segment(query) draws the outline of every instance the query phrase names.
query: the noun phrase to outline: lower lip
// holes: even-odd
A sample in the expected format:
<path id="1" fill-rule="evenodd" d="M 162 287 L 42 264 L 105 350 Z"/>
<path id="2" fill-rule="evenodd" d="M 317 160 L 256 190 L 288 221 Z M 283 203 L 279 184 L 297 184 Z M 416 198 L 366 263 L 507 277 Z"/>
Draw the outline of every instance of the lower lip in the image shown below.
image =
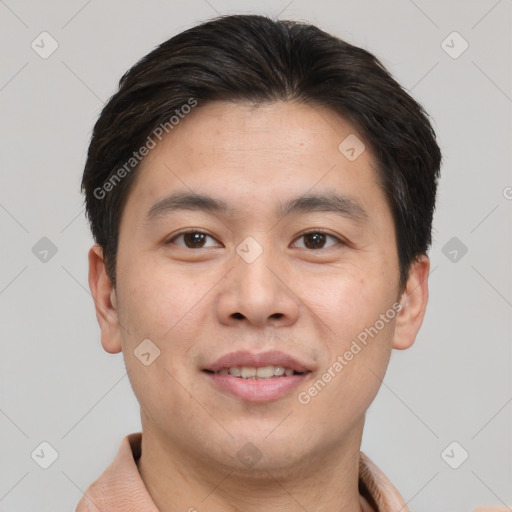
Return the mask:
<path id="1" fill-rule="evenodd" d="M 269 379 L 246 379 L 229 375 L 202 372 L 213 381 L 216 386 L 244 400 L 252 402 L 262 402 L 275 400 L 284 396 L 303 382 L 308 374 L 295 375 L 280 377 L 276 377 Z"/>

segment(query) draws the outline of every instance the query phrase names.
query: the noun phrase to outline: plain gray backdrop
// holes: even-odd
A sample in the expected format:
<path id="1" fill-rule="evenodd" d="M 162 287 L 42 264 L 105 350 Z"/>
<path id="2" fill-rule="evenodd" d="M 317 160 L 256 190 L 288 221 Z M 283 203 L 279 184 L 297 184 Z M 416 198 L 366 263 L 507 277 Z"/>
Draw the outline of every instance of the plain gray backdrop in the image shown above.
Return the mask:
<path id="1" fill-rule="evenodd" d="M 84 0 L 40 2 L 0 0 L 0 34 L 1 42 L 0 95 L 2 134 L 0 209 L 2 241 L 0 272 L 1 355 L 0 362 L 0 511 L 71 511 L 88 485 L 98 477 L 115 456 L 123 436 L 140 430 L 139 410 L 126 375 L 122 356 L 104 353 L 87 280 L 87 252 L 93 242 L 86 222 L 79 187 L 91 130 L 106 100 L 115 92 L 119 78 L 136 61 L 170 36 L 218 14 L 250 12 L 309 22 L 375 54 L 431 115 L 444 156 L 431 252 L 430 300 L 426 320 L 412 349 L 394 352 L 379 394 L 368 411 L 362 449 L 387 474 L 414 512 L 465 512 L 481 504 L 512 505 L 512 421 L 511 344 L 512 282 L 511 66 L 512 0 L 433 1 L 417 0 L 355 1 L 228 1 L 224 0 L 158 1 Z M 53 449 L 59 456 L 46 470 L 40 466 L 52 462 Z"/>

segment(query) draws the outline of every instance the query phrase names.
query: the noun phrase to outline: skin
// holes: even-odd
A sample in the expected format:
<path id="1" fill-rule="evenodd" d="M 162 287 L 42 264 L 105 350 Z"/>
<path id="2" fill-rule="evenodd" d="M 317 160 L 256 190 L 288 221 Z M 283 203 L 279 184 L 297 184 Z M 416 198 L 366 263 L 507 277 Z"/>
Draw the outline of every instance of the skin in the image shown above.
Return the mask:
<path id="1" fill-rule="evenodd" d="M 295 103 L 276 102 L 257 107 L 243 103 L 216 102 L 197 107 L 143 160 L 121 218 L 116 290 L 106 274 L 101 248 L 94 244 L 89 253 L 89 284 L 94 298 L 103 348 L 111 354 L 122 351 L 133 389 L 140 404 L 143 435 L 139 471 L 159 510 L 259 511 L 263 502 L 269 511 L 372 510 L 358 494 L 358 460 L 366 411 L 377 394 L 393 349 L 410 348 L 423 321 L 428 298 L 429 257 L 422 256 L 412 263 L 405 290 L 399 290 L 399 270 L 394 225 L 389 206 L 378 183 L 373 156 L 369 147 L 354 161 L 349 161 L 337 147 L 355 128 L 331 110 Z M 248 402 L 218 390 L 200 370 L 222 355 L 242 348 L 258 352 L 276 348 L 307 362 L 312 371 L 300 388 L 277 400 L 260 403 Z M 274 212 L 279 201 L 328 190 L 342 193 L 360 202 L 368 216 L 363 222 L 326 212 L 313 212 L 281 218 Z M 156 201 L 175 191 L 202 193 L 223 199 L 237 211 L 227 216 L 198 211 L 175 211 L 148 225 L 144 215 Z M 349 348 L 353 340 L 398 301 L 403 308 L 307 405 L 297 401 L 298 392 L 305 391 Z M 144 366 L 132 353 L 144 338 L 152 340 L 162 353 L 150 366 Z M 254 262 L 248 263 L 235 252 L 238 245 L 250 235 L 264 250 Z M 263 456 L 252 468 L 242 465 L 236 454 L 249 441 Z M 196 247 L 178 233 L 196 228 L 208 233 Z M 312 249 L 311 238 L 300 235 L 317 227 L 330 235 Z"/>

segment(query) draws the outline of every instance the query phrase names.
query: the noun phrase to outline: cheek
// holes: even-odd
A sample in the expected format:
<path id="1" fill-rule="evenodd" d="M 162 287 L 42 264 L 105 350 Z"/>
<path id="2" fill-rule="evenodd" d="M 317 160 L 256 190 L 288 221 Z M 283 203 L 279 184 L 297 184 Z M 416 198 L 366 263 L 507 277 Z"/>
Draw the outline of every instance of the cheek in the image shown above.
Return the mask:
<path id="1" fill-rule="evenodd" d="M 329 362 L 320 369 L 316 377 L 298 398 L 310 416 L 321 418 L 327 410 L 331 421 L 324 423 L 324 429 L 330 430 L 333 436 L 339 434 L 340 424 L 347 430 L 354 425 L 364 414 L 377 395 L 386 371 L 391 353 L 391 341 L 394 325 L 393 320 L 381 327 L 380 323 L 376 325 L 375 319 L 365 325 L 366 321 L 362 321 L 360 314 L 356 322 L 353 318 L 347 321 L 344 334 L 338 338 L 336 344 L 329 347 L 330 357 Z"/>
<path id="2" fill-rule="evenodd" d="M 395 302 L 394 287 L 382 279 L 372 278 L 360 278 L 337 282 L 335 287 L 331 284 L 329 292 L 323 294 L 322 305 L 315 307 L 322 319 L 330 319 L 328 323 L 329 329 L 326 346 L 329 355 L 321 371 L 329 374 L 325 376 L 332 394 L 336 390 L 346 396 L 351 396 L 358 400 L 372 399 L 380 386 L 379 377 L 383 378 L 390 356 L 396 315 L 396 311 L 393 307 Z"/>
<path id="3" fill-rule="evenodd" d="M 329 329 L 331 340 L 335 345 L 339 343 L 342 345 L 354 337 L 365 328 L 374 324 L 376 320 L 392 306 L 395 297 L 394 292 L 396 285 L 389 277 L 382 273 L 380 275 L 370 268 L 365 268 L 361 267 L 340 269 L 337 277 L 331 274 L 330 279 L 321 282 L 302 279 L 295 282 L 307 282 L 308 286 L 302 288 L 304 300 Z"/>
<path id="4" fill-rule="evenodd" d="M 126 268 L 126 273 L 121 281 L 123 288 L 119 291 L 124 301 L 122 312 L 124 321 L 129 325 L 130 330 L 146 337 L 164 341 L 176 339 L 178 333 L 184 333 L 185 338 L 201 325 L 201 319 L 205 314 L 205 310 L 203 298 L 208 290 L 208 284 L 200 285 L 193 275 L 181 271 L 174 266 L 168 264 L 160 258 L 149 261 L 150 255 L 146 258 L 139 258 L 139 263 L 134 259 L 130 268 Z"/>
<path id="5" fill-rule="evenodd" d="M 179 394 L 179 385 L 172 379 L 173 374 L 184 384 L 187 377 L 184 361 L 191 359 L 188 353 L 203 333 L 205 327 L 211 319 L 212 310 L 205 295 L 212 286 L 209 281 L 198 279 L 196 274 L 181 272 L 160 258 L 158 259 L 144 254 L 137 260 L 134 256 L 119 282 L 120 321 L 125 328 L 122 332 L 123 353 L 127 369 L 131 371 L 130 376 L 135 393 L 152 394 L 145 398 L 158 403 L 164 398 L 162 389 L 175 389 Z M 145 366 L 136 356 L 143 340 L 150 340 L 157 348 L 150 349 L 158 356 L 150 366 Z"/>

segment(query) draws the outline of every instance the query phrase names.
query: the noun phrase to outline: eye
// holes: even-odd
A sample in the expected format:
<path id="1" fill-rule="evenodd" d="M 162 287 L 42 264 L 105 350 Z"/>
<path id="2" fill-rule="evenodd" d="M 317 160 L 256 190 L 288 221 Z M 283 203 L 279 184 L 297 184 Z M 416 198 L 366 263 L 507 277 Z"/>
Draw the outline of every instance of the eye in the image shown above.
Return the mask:
<path id="1" fill-rule="evenodd" d="M 211 245 L 206 245 L 205 243 L 208 238 L 215 241 L 215 239 L 204 231 L 196 229 L 180 233 L 174 236 L 164 243 L 169 244 L 173 244 L 190 249 L 197 249 L 211 247 L 215 247 L 215 244 Z M 303 246 L 298 248 L 314 249 L 313 250 L 325 249 L 337 243 L 343 244 L 343 241 L 339 238 L 319 230 L 314 230 L 302 234 L 297 240 L 304 239 Z M 326 242 L 329 238 L 335 242 L 326 247 Z M 182 238 L 183 243 L 178 243 L 176 242 Z"/>
<path id="2" fill-rule="evenodd" d="M 208 238 L 215 240 L 215 239 L 206 233 L 200 230 L 193 230 L 180 233 L 174 236 L 170 239 L 165 242 L 167 244 L 174 244 L 183 247 L 191 249 L 195 249 L 207 247 L 213 247 L 211 246 L 206 246 L 204 241 Z M 182 238 L 185 245 L 177 244 L 175 242 Z"/>
<path id="3" fill-rule="evenodd" d="M 297 240 L 304 239 L 305 241 L 304 247 L 299 247 L 302 248 L 312 249 L 316 250 L 321 249 L 327 248 L 324 246 L 327 238 L 330 238 L 335 241 L 339 243 L 343 244 L 342 240 L 334 236 L 319 230 L 314 230 L 302 234 Z"/>

